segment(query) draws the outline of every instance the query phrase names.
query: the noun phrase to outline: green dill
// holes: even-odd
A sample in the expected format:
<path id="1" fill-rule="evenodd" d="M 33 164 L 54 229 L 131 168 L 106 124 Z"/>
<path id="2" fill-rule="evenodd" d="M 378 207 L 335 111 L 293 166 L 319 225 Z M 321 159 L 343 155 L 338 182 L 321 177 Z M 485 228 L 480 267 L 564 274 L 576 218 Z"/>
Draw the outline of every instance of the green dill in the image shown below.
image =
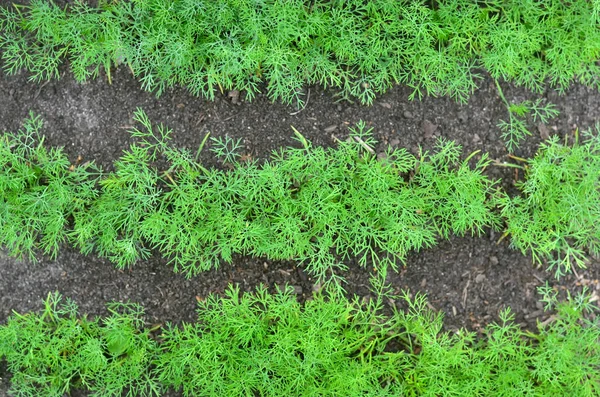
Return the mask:
<path id="1" fill-rule="evenodd" d="M 470 0 L 443 0 L 432 3 L 425 0 L 351 0 L 345 1 L 265 0 L 257 1 L 235 0 L 200 1 L 194 0 L 101 1 L 97 7 L 78 0 L 62 8 L 48 0 L 32 0 L 26 5 L 0 7 L 0 45 L 5 72 L 13 73 L 26 68 L 34 81 L 58 77 L 59 66 L 67 59 L 74 77 L 80 81 L 104 75 L 110 83 L 112 70 L 119 65 L 127 66 L 144 88 L 160 94 L 174 85 L 187 87 L 191 93 L 212 99 L 219 92 L 235 89 L 244 91 L 250 100 L 266 85 L 266 93 L 272 99 L 303 106 L 305 85 L 316 84 L 337 90 L 341 98 L 371 104 L 376 97 L 397 83 L 412 87 L 411 99 L 426 95 L 449 96 L 465 104 L 482 79 L 481 70 L 486 71 L 495 79 L 503 79 L 539 92 L 547 81 L 561 92 L 575 82 L 598 88 L 600 41 L 597 3 L 588 1 L 489 0 L 481 3 Z"/>

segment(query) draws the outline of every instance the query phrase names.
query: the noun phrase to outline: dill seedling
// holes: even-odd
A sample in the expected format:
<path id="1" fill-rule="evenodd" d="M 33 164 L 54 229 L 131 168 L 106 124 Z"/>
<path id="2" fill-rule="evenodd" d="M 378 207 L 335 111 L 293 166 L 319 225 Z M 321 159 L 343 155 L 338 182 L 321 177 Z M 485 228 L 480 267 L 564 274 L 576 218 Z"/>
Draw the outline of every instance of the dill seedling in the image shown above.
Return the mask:
<path id="1" fill-rule="evenodd" d="M 495 82 L 500 97 L 506 106 L 509 114 L 509 121 L 501 120 L 497 125 L 502 132 L 501 136 L 504 141 L 508 151 L 512 153 L 517 149 L 521 141 L 531 134 L 526 125 L 524 118 L 530 113 L 534 121 L 540 121 L 544 123 L 553 118 L 558 116 L 559 112 L 551 102 L 542 106 L 542 100 L 530 101 L 529 100 L 518 103 L 509 103 L 506 99 L 497 80 Z"/>
<path id="2" fill-rule="evenodd" d="M 69 299 L 63 300 L 59 293 L 52 293 L 45 299 L 43 312 L 24 315 L 15 313 L 8 323 L 0 328 L 0 357 L 6 357 L 9 371 L 13 373 L 11 390 L 17 395 L 31 397 L 37 396 L 60 397 L 74 389 L 84 388 L 98 396 L 122 395 L 125 391 L 129 396 L 158 396 L 160 388 L 156 380 L 149 376 L 148 368 L 157 351 L 156 342 L 149 338 L 149 330 L 143 329 L 142 310 L 139 305 L 113 303 L 109 305 L 110 316 L 91 320 L 84 316 L 78 316 L 76 304 Z"/>
<path id="3" fill-rule="evenodd" d="M 7 249 L 11 255 L 21 258 L 26 257 L 31 260 L 35 260 L 35 250 L 38 249 L 55 258 L 61 245 L 66 242 L 72 217 L 92 203 L 98 197 L 94 186 L 99 172 L 92 164 L 72 165 L 59 147 L 47 150 L 40 135 L 42 124 L 41 118 L 30 113 L 29 118 L 24 121 L 23 128 L 15 134 L 4 133 L 0 140 L 0 230 L 0 244 Z"/>
<path id="4" fill-rule="evenodd" d="M 553 269 L 557 278 L 574 268 L 586 266 L 586 252 L 597 256 L 600 252 L 600 191 L 598 187 L 598 178 L 600 174 L 599 127 L 594 132 L 588 131 L 583 133 L 584 141 L 579 143 L 578 134 L 572 146 L 560 143 L 558 137 L 554 136 L 541 146 L 535 157 L 527 161 L 525 169 L 526 179 L 517 185 L 523 194 L 511 199 L 505 198 L 501 200 L 501 213 L 507 224 L 507 232 L 511 237 L 511 244 L 525 252 L 531 252 L 535 262 L 539 264 L 548 263 L 549 270 Z"/>

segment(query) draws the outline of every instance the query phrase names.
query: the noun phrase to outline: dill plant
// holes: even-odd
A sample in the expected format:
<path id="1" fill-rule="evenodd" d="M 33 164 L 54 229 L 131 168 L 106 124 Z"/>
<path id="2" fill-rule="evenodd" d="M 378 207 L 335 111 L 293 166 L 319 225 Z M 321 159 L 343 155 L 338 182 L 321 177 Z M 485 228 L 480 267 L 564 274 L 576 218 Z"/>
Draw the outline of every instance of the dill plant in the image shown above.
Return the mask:
<path id="1" fill-rule="evenodd" d="M 162 384 L 183 390 L 184 396 L 229 396 L 257 394 L 267 396 L 290 395 L 392 395 L 402 390 L 394 381 L 393 374 L 402 368 L 403 354 L 384 353 L 387 333 L 392 332 L 396 325 L 394 320 L 386 319 L 378 313 L 376 304 L 365 306 L 337 297 L 330 299 L 318 294 L 304 305 L 299 305 L 290 287 L 271 296 L 263 286 L 252 294 L 241 294 L 237 288 L 230 288 L 223 297 L 211 296 L 198 306 L 198 324 L 186 324 L 183 328 L 168 326 L 163 333 L 163 352 L 155 364 L 155 371 Z M 389 385 L 381 387 L 382 382 Z"/>
<path id="2" fill-rule="evenodd" d="M 159 384 L 149 376 L 148 369 L 151 360 L 156 354 L 157 345 L 149 336 L 149 331 L 143 329 L 142 312 L 140 305 L 112 303 L 108 305 L 110 315 L 100 320 L 79 316 L 76 304 L 68 299 L 64 301 L 58 293 L 49 294 L 40 313 L 19 314 L 15 313 L 8 323 L 0 328 L 0 356 L 6 358 L 9 370 L 13 375 L 11 379 L 13 394 L 20 396 L 37 396 L 60 397 L 74 389 L 83 388 L 92 392 L 94 396 L 114 396 L 119 395 L 138 396 L 158 395 Z"/>
<path id="3" fill-rule="evenodd" d="M 449 232 L 462 234 L 498 224 L 497 216 L 491 212 L 495 191 L 494 184 L 479 172 L 486 164 L 485 158 L 471 169 L 467 162 L 456 166 L 460 148 L 454 144 L 440 142 L 438 154 L 423 153 L 420 161 L 423 165 L 412 183 L 402 178 L 417 165 L 416 159 L 405 150 L 389 150 L 385 162 L 378 161 L 369 145 L 376 143 L 363 123 L 351 131 L 350 140 L 339 143 L 336 149 L 315 148 L 297 132 L 302 148 L 288 148 L 274 153 L 272 159 L 259 166 L 256 162 L 239 164 L 234 150 L 223 148 L 224 142 L 215 147 L 215 152 L 234 162 L 231 171 L 208 170 L 196 163 L 188 151 L 165 149 L 164 153 L 172 165 L 160 180 L 166 190 L 156 206 L 150 204 L 142 220 L 133 224 L 148 245 L 171 257 L 176 269 L 192 274 L 217 266 L 220 260 L 230 261 L 234 253 L 280 259 L 294 259 L 302 261 L 308 270 L 320 278 L 325 278 L 333 268 L 343 267 L 338 258 L 357 256 L 361 265 L 376 265 L 382 260 L 403 260 L 408 251 L 435 244 L 439 230 L 446 239 Z M 425 173 L 428 164 L 437 161 L 442 162 L 438 173 Z M 430 182 L 437 185 L 437 189 L 427 187 Z M 152 126 L 144 124 L 149 132 Z"/>
<path id="4" fill-rule="evenodd" d="M 35 250 L 39 250 L 56 258 L 60 246 L 66 242 L 72 215 L 85 209 L 97 198 L 95 187 L 98 171 L 93 164 L 76 165 L 71 163 L 61 150 L 56 148 L 47 149 L 40 135 L 42 124 L 40 117 L 30 114 L 19 131 L 15 134 L 5 132 L 0 139 L 0 212 L 0 244 L 13 256 L 35 260 Z"/>
<path id="5" fill-rule="evenodd" d="M 475 151 L 461 161 L 461 148 L 454 143 L 440 140 L 432 152 L 421 151 L 417 158 L 404 149 L 388 150 L 382 159 L 374 155 L 372 133 L 363 122 L 351 129 L 350 136 L 333 148 L 314 147 L 298 131 L 294 131 L 301 147 L 281 149 L 260 165 L 256 161 L 239 163 L 239 141 L 213 139 L 211 150 L 229 165 L 227 170 L 207 169 L 195 159 L 209 142 L 206 136 L 195 156 L 189 150 L 172 148 L 168 143 L 171 131 L 163 125 L 154 126 L 140 108 L 134 115 L 140 126 L 130 131 L 137 140 L 115 164 L 115 172 L 103 173 L 91 164 L 72 165 L 60 149 L 46 149 L 39 136 L 40 120 L 32 115 L 17 134 L 6 133 L 0 140 L 2 157 L 0 217 L 0 242 L 13 256 L 34 258 L 37 250 L 55 257 L 61 245 L 70 242 L 86 254 L 94 252 L 109 259 L 122 269 L 150 256 L 153 249 L 169 259 L 175 270 L 192 276 L 232 260 L 234 254 L 300 262 L 315 278 L 340 283 L 347 259 L 357 258 L 359 265 L 375 269 L 403 262 L 408 252 L 435 245 L 439 238 L 468 234 L 479 235 L 487 229 L 505 227 L 513 246 L 530 253 L 538 264 L 548 260 L 557 277 L 571 270 L 573 265 L 585 266 L 586 254 L 598 254 L 597 136 L 586 132 L 585 143 L 576 142 L 572 147 L 559 144 L 557 137 L 542 145 L 536 156 L 525 165 L 526 179 L 518 185 L 523 195 L 511 198 L 483 173 L 491 160 Z"/>
<path id="6" fill-rule="evenodd" d="M 524 118 L 530 113 L 534 121 L 540 121 L 545 124 L 551 119 L 558 116 L 559 112 L 556 108 L 554 104 L 550 103 L 542 105 L 542 100 L 538 99 L 534 101 L 527 100 L 519 103 L 508 103 L 497 80 L 495 82 L 500 97 L 506 106 L 509 116 L 509 121 L 501 120 L 497 125 L 502 132 L 501 136 L 504 141 L 508 151 L 512 153 L 517 149 L 521 141 L 531 134 L 526 125 Z"/>
<path id="7" fill-rule="evenodd" d="M 221 260 L 230 261 L 235 253 L 279 259 L 294 259 L 304 262 L 307 269 L 320 278 L 335 277 L 330 270 L 344 267 L 339 260 L 358 255 L 360 264 L 377 266 L 381 260 L 402 261 L 409 251 L 435 244 L 439 233 L 446 239 L 450 233 L 462 234 L 498 224 L 498 220 L 486 198 L 494 196 L 494 184 L 480 173 L 487 161 L 481 160 L 472 171 L 467 162 L 455 166 L 461 149 L 454 144 L 440 142 L 437 154 L 422 153 L 419 162 L 405 150 L 388 150 L 386 161 L 378 161 L 370 148 L 375 142 L 363 123 L 352 131 L 349 141 L 340 142 L 337 149 L 315 148 L 297 132 L 303 147 L 283 149 L 262 165 L 238 163 L 237 142 L 214 142 L 212 151 L 233 163 L 230 171 L 208 170 L 198 163 L 189 151 L 173 149 L 167 144 L 170 130 L 161 125 L 154 127 L 143 111 L 137 110 L 134 116 L 141 126 L 130 131 L 140 141 L 131 146 L 115 164 L 115 172 L 103 173 L 90 167 L 70 165 L 62 150 L 50 150 L 54 157 L 51 170 L 45 163 L 43 142 L 36 142 L 39 121 L 31 132 L 5 136 L 3 173 L 6 186 L 3 207 L 3 243 L 15 256 L 24 250 L 32 256 L 35 248 L 54 255 L 62 243 L 71 242 L 85 254 L 93 252 L 108 258 L 121 268 L 148 257 L 153 247 L 170 258 L 176 270 L 191 275 L 217 266 Z M 418 169 L 412 181 L 404 180 L 418 163 Z M 156 162 L 167 159 L 168 169 L 160 170 Z M 22 174 L 31 179 L 28 186 L 21 183 Z"/>
<path id="8" fill-rule="evenodd" d="M 131 132 L 132 136 L 140 138 L 144 143 L 132 145 L 115 164 L 116 171 L 105 175 L 97 182 L 98 197 L 84 210 L 74 214 L 74 226 L 69 238 L 85 254 L 95 251 L 101 256 L 108 258 L 121 268 L 130 266 L 138 260 L 149 258 L 150 252 L 141 241 L 142 231 L 139 225 L 153 208 L 159 205 L 162 196 L 158 171 L 152 164 L 157 158 L 170 132 L 159 125 L 154 131 L 145 114 L 138 109 L 134 117 L 150 130 L 141 130 L 134 128 Z"/>
<path id="9" fill-rule="evenodd" d="M 370 130 L 362 122 L 352 130 L 349 138 L 334 149 L 314 147 L 296 130 L 301 147 L 282 149 L 261 165 L 256 162 L 239 163 L 239 142 L 214 140 L 212 150 L 232 167 L 228 170 L 207 169 L 197 162 L 190 151 L 171 148 L 168 144 L 170 130 L 162 125 L 154 126 L 142 110 L 137 109 L 135 117 L 141 127 L 130 131 L 137 140 L 115 163 L 115 172 L 103 173 L 89 165 L 72 166 L 60 149 L 46 150 L 37 133 L 41 125 L 37 117 L 27 121 L 25 129 L 16 135 L 6 134 L 2 139 L 3 163 L 2 242 L 14 256 L 26 251 L 31 257 L 37 248 L 55 256 L 61 243 L 71 242 L 85 254 L 94 252 L 110 259 L 121 269 L 149 256 L 153 248 L 172 260 L 175 270 L 191 275 L 217 266 L 223 260 L 230 263 L 233 253 L 302 262 L 319 279 L 336 277 L 332 270 L 345 267 L 341 262 L 351 256 L 358 257 L 361 266 L 401 262 L 409 251 L 434 245 L 439 237 L 448 238 L 450 233 L 480 232 L 486 227 L 498 227 L 498 216 L 492 212 L 496 193 L 495 185 L 480 172 L 488 163 L 485 156 L 471 168 L 468 159 L 459 164 L 460 147 L 451 142 L 440 142 L 434 153 L 421 153 L 419 161 L 404 149 L 388 150 L 384 161 L 378 160 L 371 146 L 375 144 Z"/>
<path id="10" fill-rule="evenodd" d="M 547 263 L 549 269 L 554 269 L 556 276 L 561 276 L 575 267 L 585 267 L 587 254 L 598 256 L 600 252 L 600 191 L 598 187 L 600 172 L 600 152 L 599 139 L 600 127 L 596 125 L 595 132 L 586 130 L 580 143 L 578 133 L 572 146 L 561 144 L 558 137 L 554 136 L 541 145 L 535 157 L 526 161 L 524 168 L 526 175 L 525 180 L 518 184 L 521 195 L 510 199 L 506 197 L 500 200 L 502 217 L 506 220 L 507 229 L 506 233 L 511 236 L 511 244 L 525 252 L 530 252 L 537 264 Z"/>
<path id="11" fill-rule="evenodd" d="M 468 0 L 444 0 L 433 3 L 424 0 L 324 1 L 223 0 L 211 1 L 185 0 L 101 1 L 96 8 L 81 0 L 62 8 L 47 0 L 32 0 L 29 4 L 0 8 L 0 44 L 5 71 L 13 73 L 25 68 L 36 81 L 57 77 L 60 64 L 67 58 L 75 78 L 81 81 L 98 76 L 103 69 L 110 82 L 112 67 L 125 64 L 140 81 L 143 88 L 159 94 L 175 84 L 187 87 L 193 94 L 213 98 L 217 92 L 232 89 L 244 90 L 250 99 L 266 85 L 267 96 L 302 106 L 303 87 L 310 83 L 338 90 L 341 97 L 371 104 L 375 96 L 400 83 L 413 88 L 411 99 L 425 95 L 448 95 L 462 102 L 467 100 L 481 79 L 480 70 L 485 70 L 495 79 L 502 79 L 540 91 L 546 81 L 563 92 L 574 81 L 598 88 L 598 59 L 600 53 L 597 4 L 587 1 L 490 0 L 483 2 Z"/>
<path id="12" fill-rule="evenodd" d="M 69 300 L 63 301 L 57 293 L 49 295 L 41 312 L 14 315 L 0 329 L 0 358 L 6 359 L 12 378 L 11 392 L 20 396 L 58 396 L 75 389 L 86 389 L 96 396 L 137 396 L 160 395 L 171 387 L 187 396 L 228 396 L 251 395 L 274 396 L 338 395 L 355 396 L 441 395 L 447 393 L 458 396 L 569 395 L 591 397 L 600 393 L 600 336 L 598 320 L 592 320 L 598 309 L 586 291 L 559 301 L 556 292 L 547 286 L 540 289 L 546 308 L 556 310 L 551 321 L 538 325 L 538 332 L 522 331 L 508 308 L 500 313 L 501 322 L 488 325 L 481 336 L 463 329 L 456 333 L 442 331 L 442 315 L 428 308 L 425 296 L 403 292 L 394 298 L 404 302 L 408 309 L 384 314 L 381 291 L 370 301 L 344 297 L 332 291 L 316 293 L 313 299 L 299 305 L 291 287 L 268 294 L 264 286 L 251 293 L 242 293 L 232 285 L 222 297 L 211 295 L 198 304 L 198 322 L 150 328 L 144 328 L 141 308 L 133 304 L 109 304 L 109 316 L 90 319 L 77 313 L 77 307 Z M 156 342 L 150 332 L 159 332 Z"/>

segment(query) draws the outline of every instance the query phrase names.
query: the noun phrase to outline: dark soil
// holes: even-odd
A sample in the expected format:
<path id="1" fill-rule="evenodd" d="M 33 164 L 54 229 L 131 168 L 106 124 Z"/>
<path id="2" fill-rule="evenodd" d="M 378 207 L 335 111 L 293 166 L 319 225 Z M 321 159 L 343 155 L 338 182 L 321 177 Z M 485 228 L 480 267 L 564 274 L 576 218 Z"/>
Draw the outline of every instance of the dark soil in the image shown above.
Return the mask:
<path id="1" fill-rule="evenodd" d="M 170 90 L 159 98 L 142 90 L 124 67 L 116 71 L 111 86 L 103 78 L 79 85 L 65 69 L 62 79 L 40 84 L 29 83 L 26 74 L 0 77 L 0 131 L 16 131 L 30 110 L 43 117 L 47 145 L 63 146 L 73 163 L 80 155 L 83 161 L 94 160 L 107 170 L 132 141 L 126 129 L 133 125 L 132 115 L 137 106 L 143 108 L 153 122 L 161 122 L 174 129 L 172 145 L 196 150 L 207 131 L 214 137 L 227 135 L 243 139 L 246 155 L 262 160 L 273 150 L 283 146 L 296 146 L 291 125 L 316 145 L 332 146 L 336 137 L 342 139 L 348 134 L 348 128 L 361 119 L 374 128 L 382 152 L 387 144 L 416 152 L 419 145 L 430 149 L 438 137 L 453 139 L 465 147 L 465 154 L 478 150 L 490 153 L 491 158 L 505 161 L 507 155 L 496 124 L 508 115 L 491 79 L 486 79 L 467 105 L 460 105 L 447 98 L 425 98 L 421 101 L 408 101 L 409 89 L 398 87 L 378 98 L 371 107 L 337 101 L 333 94 L 311 86 L 306 92 L 307 106 L 301 110 L 270 101 L 261 95 L 250 104 L 230 93 L 222 94 L 213 102 L 190 96 L 183 88 Z M 48 292 L 57 290 L 76 301 L 82 312 L 103 316 L 107 301 L 135 301 L 145 306 L 148 323 L 194 321 L 196 301 L 212 293 L 222 293 L 230 283 L 237 283 L 243 291 L 252 291 L 260 282 L 270 286 L 291 284 L 301 299 L 309 298 L 314 288 L 312 280 L 292 262 L 272 262 L 262 258 L 236 257 L 233 265 L 225 265 L 188 280 L 172 271 L 165 261 L 157 258 L 138 264 L 126 271 L 117 270 L 108 262 L 65 247 L 57 259 L 40 258 L 39 263 L 20 262 L 0 253 L 0 324 L 4 323 L 13 310 L 23 312 L 39 309 Z M 388 277 L 394 288 L 425 292 L 433 309 L 444 313 L 446 330 L 468 329 L 476 330 L 497 319 L 500 309 L 511 306 L 517 322 L 530 329 L 535 329 L 536 320 L 546 319 L 535 288 L 546 282 L 574 292 L 582 284 L 599 291 L 600 267 L 594 259 L 587 268 L 558 281 L 542 269 L 535 269 L 530 258 L 510 248 L 508 238 L 496 243 L 501 235 L 488 231 L 484 236 L 457 238 L 441 242 L 437 247 L 410 254 L 406 267 Z M 564 96 L 550 91 L 544 97 L 556 104 L 562 115 L 545 126 L 530 125 L 534 133 L 516 154 L 524 157 L 533 156 L 544 132 L 572 135 L 574 130 L 590 128 L 600 117 L 600 97 L 596 91 L 575 85 Z M 352 264 L 346 276 L 348 292 L 364 296 L 369 294 L 369 271 Z M 489 167 L 488 173 L 510 187 L 519 176 L 511 168 Z M 508 100 L 536 99 L 537 95 L 505 84 L 503 89 Z M 8 374 L 0 370 L 0 396 L 7 392 Z M 203 153 L 205 165 L 219 166 L 209 152 Z"/>

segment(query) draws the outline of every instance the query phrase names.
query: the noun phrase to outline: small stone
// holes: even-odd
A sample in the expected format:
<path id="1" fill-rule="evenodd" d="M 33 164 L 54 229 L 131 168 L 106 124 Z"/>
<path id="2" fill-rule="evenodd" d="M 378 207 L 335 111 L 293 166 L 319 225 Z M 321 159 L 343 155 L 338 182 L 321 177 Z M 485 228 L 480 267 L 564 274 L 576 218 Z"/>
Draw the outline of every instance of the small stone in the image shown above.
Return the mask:
<path id="1" fill-rule="evenodd" d="M 296 286 L 292 287 L 294 288 L 294 293 L 298 295 L 301 295 L 303 292 L 303 290 L 301 286 Z"/>
<path id="2" fill-rule="evenodd" d="M 327 127 L 324 130 L 325 132 L 330 133 L 336 130 L 339 127 L 336 125 L 331 125 Z"/>
<path id="3" fill-rule="evenodd" d="M 468 120 L 468 115 L 465 113 L 461 113 L 463 112 L 459 113 L 457 117 L 460 122 L 463 123 Z"/>
<path id="4" fill-rule="evenodd" d="M 390 141 L 390 146 L 395 147 L 396 147 L 400 144 L 400 140 L 397 138 L 395 138 Z"/>
<path id="5" fill-rule="evenodd" d="M 544 311 L 542 310 L 537 310 L 535 311 L 530 313 L 525 316 L 525 319 L 532 319 L 537 318 L 543 315 L 544 313 Z"/>
<path id="6" fill-rule="evenodd" d="M 320 292 L 322 289 L 322 284 L 320 283 L 316 283 L 318 284 L 314 284 L 312 287 L 313 292 Z"/>
<path id="7" fill-rule="evenodd" d="M 403 117 L 407 119 L 410 119 L 414 117 L 412 113 L 409 111 L 404 111 L 403 113 Z"/>
<path id="8" fill-rule="evenodd" d="M 423 124 L 422 122 L 422 126 L 424 133 L 424 138 L 429 139 L 433 137 L 436 131 L 438 126 L 435 124 L 428 120 L 424 120 Z"/>
<path id="9" fill-rule="evenodd" d="M 231 90 L 233 91 L 229 91 L 228 96 L 233 104 L 235 104 L 239 103 L 240 92 L 237 90 Z"/>
<path id="10" fill-rule="evenodd" d="M 539 123 L 537 126 L 537 128 L 541 138 L 544 140 L 550 139 L 549 138 L 550 136 L 548 127 L 544 124 L 543 123 Z"/>
<path id="11" fill-rule="evenodd" d="M 298 275 L 302 282 L 308 282 L 309 279 L 306 273 L 299 267 L 298 266 L 297 271 Z"/>
<path id="12" fill-rule="evenodd" d="M 393 108 L 392 107 L 392 105 L 388 103 L 384 102 L 380 102 L 379 105 L 384 108 L 389 109 Z"/>
<path id="13" fill-rule="evenodd" d="M 480 143 L 481 141 L 481 139 L 479 135 L 475 133 L 476 134 L 474 134 L 472 139 L 474 143 Z"/>
<path id="14" fill-rule="evenodd" d="M 491 256 L 489 259 L 491 264 L 494 266 L 496 266 L 499 262 L 498 258 L 495 256 Z"/>
<path id="15" fill-rule="evenodd" d="M 427 281 L 425 277 L 421 282 L 420 284 L 421 288 L 425 288 L 427 284 Z"/>
<path id="16" fill-rule="evenodd" d="M 475 278 L 475 282 L 479 284 L 480 283 L 484 282 L 486 280 L 486 276 L 483 274 L 478 274 Z"/>
<path id="17" fill-rule="evenodd" d="M 341 104 L 338 104 L 337 107 L 337 111 L 340 112 L 344 109 L 343 108 Z"/>

